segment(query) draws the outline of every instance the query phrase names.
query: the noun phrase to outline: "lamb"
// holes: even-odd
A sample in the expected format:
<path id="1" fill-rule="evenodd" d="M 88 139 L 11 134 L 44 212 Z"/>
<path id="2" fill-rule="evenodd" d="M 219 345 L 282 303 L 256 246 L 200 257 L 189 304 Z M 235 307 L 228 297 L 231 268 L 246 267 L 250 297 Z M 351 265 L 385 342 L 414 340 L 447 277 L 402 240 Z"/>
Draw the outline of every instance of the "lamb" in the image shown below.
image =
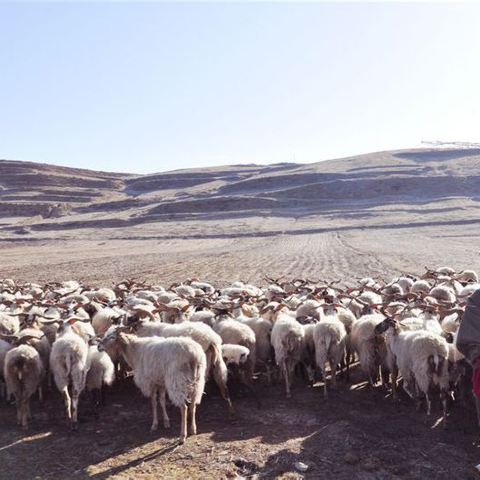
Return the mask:
<path id="1" fill-rule="evenodd" d="M 119 328 L 100 342 L 99 349 L 103 350 L 103 345 L 113 342 L 117 343 L 125 359 L 133 369 L 135 382 L 145 396 L 151 398 L 153 421 L 151 427 L 152 432 L 158 428 L 158 401 L 162 409 L 165 429 L 170 427 L 170 421 L 166 410 L 165 397 L 166 392 L 172 403 L 180 409 L 181 415 L 180 443 L 184 443 L 187 436 L 187 414 L 190 419 L 190 434 L 195 435 L 197 431 L 196 422 L 196 405 L 200 404 L 205 385 L 206 363 L 206 356 L 200 345 L 192 339 L 183 337 L 161 338 L 140 338 L 134 335 L 125 333 Z"/>
<path id="2" fill-rule="evenodd" d="M 44 367 L 39 354 L 36 349 L 26 344 L 15 347 L 8 351 L 5 357 L 4 374 L 8 395 L 14 394 L 17 408 L 17 420 L 24 430 L 28 428 L 28 421 L 31 416 L 30 411 L 30 398 L 39 387 L 44 377 Z"/>
<path id="3" fill-rule="evenodd" d="M 235 344 L 222 344 L 222 356 L 227 366 L 234 365 L 240 366 L 246 364 L 249 356 L 250 352 L 248 348 L 241 345 Z"/>
<path id="4" fill-rule="evenodd" d="M 246 367 L 248 380 L 251 380 L 253 376 L 255 363 L 256 341 L 255 333 L 253 331 L 249 326 L 239 321 L 233 319 L 227 315 L 221 315 L 213 327 L 214 331 L 220 336 L 224 344 L 234 344 L 241 345 L 249 349 L 250 353 Z"/>
<path id="5" fill-rule="evenodd" d="M 314 338 L 317 366 L 321 369 L 324 383 L 324 398 L 328 399 L 327 383 L 326 366 L 327 360 L 330 365 L 332 387 L 336 388 L 336 374 L 337 366 L 342 362 L 345 353 L 346 331 L 344 325 L 337 317 L 335 305 L 329 304 L 324 304 L 320 313 L 320 320 L 315 326 L 313 334 Z"/>
<path id="6" fill-rule="evenodd" d="M 221 350 L 222 338 L 207 325 L 200 322 L 191 322 L 188 321 L 177 324 L 169 324 L 158 322 L 140 322 L 131 326 L 139 337 L 148 337 L 152 336 L 167 337 L 179 336 L 191 338 L 200 344 L 207 355 L 207 378 L 210 371 L 212 369 L 214 379 L 219 388 L 221 395 L 227 403 L 230 413 L 234 413 L 227 385 L 227 368 L 221 355 Z"/>
<path id="7" fill-rule="evenodd" d="M 62 394 L 64 401 L 68 420 L 70 421 L 72 430 L 77 430 L 78 426 L 78 405 L 79 397 L 85 386 L 86 378 L 88 370 L 88 345 L 78 334 L 73 331 L 72 326 L 75 322 L 74 318 L 64 321 L 57 333 L 57 338 L 53 344 L 50 356 L 50 368 L 53 374 L 55 383 L 58 389 Z M 68 389 L 71 385 L 71 399 Z"/>
<path id="8" fill-rule="evenodd" d="M 291 388 L 291 378 L 294 368 L 301 360 L 304 348 L 304 330 L 301 324 L 285 311 L 285 307 L 280 307 L 275 316 L 276 318 L 272 329 L 271 340 L 275 353 L 275 358 L 277 365 L 279 365 L 285 381 L 286 394 L 287 398 L 291 398 L 290 386 Z"/>

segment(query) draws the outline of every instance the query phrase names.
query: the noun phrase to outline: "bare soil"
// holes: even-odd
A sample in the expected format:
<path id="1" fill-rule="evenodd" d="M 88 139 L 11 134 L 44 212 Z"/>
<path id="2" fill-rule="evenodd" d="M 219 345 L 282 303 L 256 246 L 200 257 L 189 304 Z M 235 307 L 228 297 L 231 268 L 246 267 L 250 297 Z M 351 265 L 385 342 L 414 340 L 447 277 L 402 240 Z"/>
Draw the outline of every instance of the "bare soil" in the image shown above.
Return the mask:
<path id="1" fill-rule="evenodd" d="M 156 434 L 149 431 L 151 416 L 149 400 L 143 398 L 130 379 L 123 384 L 116 384 L 108 393 L 107 401 L 96 420 L 87 393 L 81 400 L 81 424 L 78 432 L 71 432 L 64 417 L 62 400 L 56 391 L 50 391 L 43 406 L 36 399 L 33 404 L 33 421 L 29 431 L 25 433 L 15 426 L 14 405 L 3 405 L 0 409 L 0 479 L 116 478 L 121 479 L 189 478 L 196 479 L 266 478 L 357 479 L 473 479 L 479 476 L 473 466 L 480 462 L 479 435 L 472 406 L 465 408 L 457 406 L 452 410 L 446 430 L 439 421 L 440 408 L 438 404 L 431 418 L 427 420 L 424 412 L 416 412 L 411 402 L 405 397 L 396 405 L 381 387 L 373 389 L 360 382 L 361 372 L 355 372 L 352 384 L 342 381 L 338 390 L 326 401 L 319 386 L 308 387 L 298 379 L 292 399 L 286 400 L 282 384 L 269 386 L 259 381 L 257 388 L 262 404 L 260 409 L 250 394 L 241 390 L 235 390 L 236 416 L 230 419 L 223 402 L 212 385 L 198 410 L 199 435 L 189 438 L 183 446 L 178 445 L 179 415 L 177 409 L 170 407 L 172 426 L 167 432 L 162 426 Z M 309 469 L 304 473 L 297 472 L 296 462 L 305 463 Z"/>

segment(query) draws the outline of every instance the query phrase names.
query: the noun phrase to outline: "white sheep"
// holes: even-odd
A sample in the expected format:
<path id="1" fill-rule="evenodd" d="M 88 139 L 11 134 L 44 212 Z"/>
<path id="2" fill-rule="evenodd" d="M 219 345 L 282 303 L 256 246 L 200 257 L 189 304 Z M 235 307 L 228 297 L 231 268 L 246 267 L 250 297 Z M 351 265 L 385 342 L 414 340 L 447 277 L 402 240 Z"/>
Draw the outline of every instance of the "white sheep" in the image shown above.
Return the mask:
<path id="1" fill-rule="evenodd" d="M 104 345 L 113 342 L 117 343 L 125 359 L 133 369 L 135 382 L 145 396 L 151 398 L 153 417 L 151 431 L 158 429 L 158 402 L 161 405 L 165 428 L 169 428 L 170 422 L 166 409 L 165 394 L 167 394 L 171 402 L 181 410 L 181 416 L 180 443 L 184 442 L 187 436 L 187 413 L 190 420 L 190 434 L 195 435 L 197 431 L 196 422 L 196 405 L 200 404 L 204 390 L 206 369 L 206 356 L 201 346 L 192 339 L 183 337 L 167 338 L 142 338 L 117 330 L 99 343 L 100 350 Z"/>
<path id="2" fill-rule="evenodd" d="M 221 337 L 223 344 L 234 344 L 241 345 L 249 349 L 250 353 L 246 367 L 248 380 L 252 380 L 256 360 L 255 356 L 256 350 L 256 339 L 254 331 L 249 326 L 226 315 L 220 315 L 213 327 L 213 330 Z"/>
<path id="3" fill-rule="evenodd" d="M 447 342 L 437 334 L 423 330 L 402 332 L 398 323 L 393 318 L 387 318 L 376 329 L 377 334 L 387 330 L 386 339 L 389 350 L 393 353 L 400 373 L 403 379 L 403 389 L 414 399 L 413 386 L 417 387 L 425 396 L 427 403 L 427 415 L 431 415 L 431 408 L 430 389 L 435 385 L 440 386 L 440 395 L 443 407 L 443 419 L 445 425 L 447 412 L 447 395 L 449 387 L 449 377 L 448 366 L 449 350 Z"/>
<path id="4" fill-rule="evenodd" d="M 88 345 L 78 334 L 73 331 L 72 326 L 75 320 L 67 320 L 61 326 L 57 334 L 57 338 L 52 346 L 50 357 L 50 369 L 54 377 L 55 383 L 58 389 L 62 394 L 64 401 L 68 420 L 71 422 L 71 428 L 75 430 L 78 428 L 78 405 L 79 397 L 85 386 L 86 378 L 88 370 Z M 71 388 L 71 398 L 69 392 L 69 385 Z"/>
<path id="5" fill-rule="evenodd" d="M 373 313 L 360 317 L 353 325 L 351 335 L 351 344 L 358 356 L 361 368 L 368 376 L 369 381 L 372 386 L 375 385 L 379 366 L 385 365 L 385 358 L 386 352 L 384 339 L 374 333 L 375 327 L 383 321 L 385 317 L 381 314 L 377 313 Z"/>
<path id="6" fill-rule="evenodd" d="M 324 397 L 328 399 L 326 365 L 328 361 L 331 375 L 332 388 L 336 388 L 336 374 L 337 366 L 342 362 L 345 352 L 346 332 L 344 324 L 338 319 L 335 305 L 325 304 L 320 311 L 320 320 L 315 326 L 313 334 L 314 338 L 316 360 L 317 366 L 321 369 L 324 383 Z"/>
<path id="7" fill-rule="evenodd" d="M 182 337 L 190 337 L 201 345 L 207 356 L 207 378 L 211 371 L 222 396 L 227 403 L 230 413 L 234 412 L 227 385 L 227 379 L 228 371 L 221 354 L 222 338 L 209 326 L 200 322 L 185 322 L 177 324 L 167 324 L 156 321 L 154 322 L 141 322 L 134 326 L 136 334 L 140 337 L 148 337 L 152 336 L 167 337 L 179 336 Z"/>
<path id="8" fill-rule="evenodd" d="M 6 393 L 3 374 L 4 370 L 5 360 L 6 355 L 11 348 L 13 348 L 10 342 L 6 341 L 7 340 L 0 339 L 0 398 L 5 397 Z"/>
<path id="9" fill-rule="evenodd" d="M 286 394 L 287 398 L 291 397 L 290 389 L 291 385 L 291 376 L 293 375 L 294 367 L 301 361 L 304 349 L 304 330 L 302 325 L 290 314 L 285 311 L 283 307 L 276 312 L 275 317 L 275 321 L 272 329 L 271 340 L 275 353 L 275 359 L 280 368 L 285 381 Z"/>
<path id="10" fill-rule="evenodd" d="M 96 344 L 94 344 L 89 346 L 88 353 L 88 358 L 87 362 L 89 366 L 86 379 L 86 388 L 92 395 L 93 404 L 95 409 L 98 403 L 103 403 L 104 390 L 103 385 L 110 386 L 113 384 L 115 377 L 115 369 L 114 364 L 108 353 L 105 351 L 99 351 Z M 96 398 L 99 393 L 100 399 Z"/>
<path id="11" fill-rule="evenodd" d="M 9 350 L 5 356 L 4 375 L 8 395 L 13 394 L 16 400 L 17 414 L 17 421 L 24 429 L 28 428 L 28 420 L 31 416 L 30 411 L 30 398 L 39 387 L 44 377 L 44 365 L 37 350 L 29 345 L 20 345 Z"/>

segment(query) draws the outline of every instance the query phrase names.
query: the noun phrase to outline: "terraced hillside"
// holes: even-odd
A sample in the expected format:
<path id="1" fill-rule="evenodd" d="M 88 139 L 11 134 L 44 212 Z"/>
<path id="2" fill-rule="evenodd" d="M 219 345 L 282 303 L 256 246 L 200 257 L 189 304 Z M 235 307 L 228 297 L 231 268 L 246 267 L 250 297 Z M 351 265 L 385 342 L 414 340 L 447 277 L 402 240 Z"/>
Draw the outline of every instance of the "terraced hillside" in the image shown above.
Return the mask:
<path id="1" fill-rule="evenodd" d="M 185 226 L 192 221 L 207 220 L 207 233 L 215 233 L 215 221 L 219 219 L 231 220 L 230 231 L 256 234 L 270 231 L 258 225 L 266 218 L 283 218 L 281 231 L 311 227 L 309 220 L 313 217 L 336 222 L 333 226 L 340 227 L 360 225 L 363 219 L 368 218 L 380 224 L 393 216 L 399 220 L 421 209 L 428 220 L 449 219 L 460 201 L 469 218 L 476 219 L 480 186 L 480 149 L 423 150 L 383 152 L 307 165 L 281 164 L 266 166 L 248 165 L 184 170 L 148 175 L 138 175 L 98 172 L 17 161 L 0 161 L 0 237 L 11 238 L 20 235 L 24 238 L 39 232 L 69 232 L 104 227 L 114 236 L 125 235 L 125 229 L 140 225 L 160 225 L 168 221 L 170 235 L 186 235 L 185 231 L 178 224 L 172 226 L 172 219 Z M 260 220 L 247 227 L 238 228 L 238 221 L 247 218 Z M 123 233 L 111 231 L 121 228 Z"/>

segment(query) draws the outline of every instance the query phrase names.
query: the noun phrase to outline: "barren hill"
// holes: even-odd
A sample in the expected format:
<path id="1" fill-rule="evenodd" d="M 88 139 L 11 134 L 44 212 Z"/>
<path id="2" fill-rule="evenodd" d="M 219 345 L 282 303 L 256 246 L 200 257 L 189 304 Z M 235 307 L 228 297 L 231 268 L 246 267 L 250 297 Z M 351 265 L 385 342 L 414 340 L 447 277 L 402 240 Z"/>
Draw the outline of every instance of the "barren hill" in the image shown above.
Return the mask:
<path id="1" fill-rule="evenodd" d="M 383 152 L 305 165 L 293 164 L 279 164 L 267 166 L 249 165 L 184 170 L 148 175 L 134 175 L 99 172 L 25 162 L 0 161 L 0 202 L 1 236 L 27 235 L 31 232 L 62 231 L 63 233 L 84 228 L 126 228 L 137 225 L 163 222 L 243 218 L 285 217 L 286 231 L 292 227 L 290 220 L 314 216 L 344 218 L 349 220 L 374 217 L 381 220 L 382 212 L 393 204 L 411 205 L 411 211 L 422 206 L 427 220 L 437 213 L 447 214 L 455 209 L 454 203 L 462 200 L 463 207 L 475 211 L 480 187 L 480 149 L 424 149 L 420 150 Z M 403 209 L 397 213 L 409 213 Z"/>
<path id="2" fill-rule="evenodd" d="M 193 275 L 225 282 L 238 278 L 259 281 L 264 273 L 339 278 L 354 274 L 390 275 L 393 271 L 420 271 L 425 264 L 434 265 L 449 263 L 457 268 L 476 267 L 480 234 L 480 149 L 448 149 L 444 148 L 382 152 L 310 164 L 243 165 L 183 170 L 147 175 L 98 172 L 24 162 L 0 161 L 0 267 L 4 273 L 27 279 L 49 280 L 82 277 L 95 281 L 110 281 L 129 274 L 140 275 L 163 281 L 180 280 Z"/>

